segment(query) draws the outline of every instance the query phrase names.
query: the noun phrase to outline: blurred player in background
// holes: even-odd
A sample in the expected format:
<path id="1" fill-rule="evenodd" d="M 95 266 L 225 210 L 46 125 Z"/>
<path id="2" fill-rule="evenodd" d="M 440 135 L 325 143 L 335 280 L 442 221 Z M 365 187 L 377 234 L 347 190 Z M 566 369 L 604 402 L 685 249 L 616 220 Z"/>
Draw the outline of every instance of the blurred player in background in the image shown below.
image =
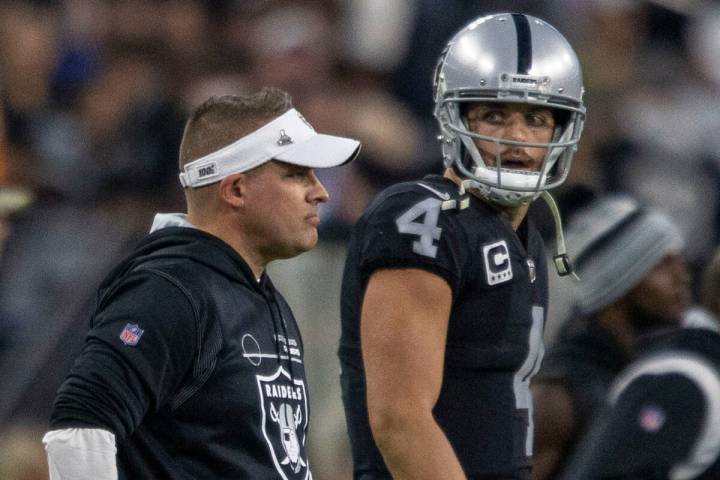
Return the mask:
<path id="1" fill-rule="evenodd" d="M 635 356 L 642 336 L 659 330 L 678 328 L 691 300 L 690 278 L 683 255 L 684 241 L 679 228 L 668 216 L 625 195 L 612 195 L 598 199 L 576 212 L 567 229 L 567 237 L 575 267 L 581 280 L 577 282 L 574 294 L 574 313 L 563 326 L 559 337 L 549 351 L 532 387 L 535 401 L 536 451 L 533 478 L 538 479 L 553 479 L 563 469 L 592 418 L 596 416 L 612 381 Z"/>
<path id="2" fill-rule="evenodd" d="M 617 378 L 610 389 L 599 414 L 595 416 L 589 431 L 581 440 L 568 468 L 560 478 L 564 480 L 586 479 L 641 480 L 708 480 L 720 478 L 720 334 L 704 328 L 686 328 L 671 331 L 649 338 L 638 357 Z"/>
<path id="3" fill-rule="evenodd" d="M 565 180 L 582 129 L 585 113 L 580 65 L 572 48 L 558 31 L 540 19 L 520 14 L 496 14 L 474 20 L 451 39 L 440 58 L 435 77 L 435 114 L 440 127 L 445 173 L 390 187 L 378 196 L 355 227 L 346 264 L 342 289 L 341 380 L 356 479 L 455 479 L 466 478 L 529 479 L 532 460 L 532 404 L 528 385 L 543 356 L 542 333 L 547 303 L 547 269 L 542 239 L 526 215 L 530 203 L 541 195 L 550 203 L 561 233 L 557 211 L 547 191 Z M 561 241 L 555 265 L 563 275 L 570 271 Z"/>
<path id="4" fill-rule="evenodd" d="M 684 313 L 683 320 L 683 325 L 692 328 L 704 328 L 713 330 L 720 333 L 720 248 L 716 248 L 708 263 L 702 270 L 698 287 L 698 304 L 693 306 Z"/>

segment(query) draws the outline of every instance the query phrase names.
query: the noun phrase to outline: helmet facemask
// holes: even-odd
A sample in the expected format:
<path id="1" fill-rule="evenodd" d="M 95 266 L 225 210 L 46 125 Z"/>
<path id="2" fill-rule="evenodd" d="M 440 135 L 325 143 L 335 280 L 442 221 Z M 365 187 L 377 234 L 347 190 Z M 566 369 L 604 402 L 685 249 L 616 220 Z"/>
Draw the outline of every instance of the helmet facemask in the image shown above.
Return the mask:
<path id="1" fill-rule="evenodd" d="M 559 108 L 544 102 L 514 102 L 532 104 L 552 109 L 556 122 L 551 139 L 546 143 L 536 143 L 512 140 L 478 134 L 469 129 L 462 107 L 472 102 L 491 102 L 512 103 L 506 98 L 467 97 L 460 99 L 447 98 L 438 104 L 436 114 L 441 126 L 442 133 L 441 138 L 445 167 L 453 167 L 465 180 L 466 189 L 471 189 L 490 202 L 505 206 L 515 206 L 528 203 L 536 199 L 542 191 L 549 190 L 562 184 L 567 177 L 582 129 L 584 117 L 583 113 L 570 108 Z M 501 145 L 513 145 L 528 147 L 545 148 L 545 154 L 539 169 L 535 171 L 503 167 L 501 156 Z M 495 159 L 487 164 L 473 139 L 495 143 Z"/>

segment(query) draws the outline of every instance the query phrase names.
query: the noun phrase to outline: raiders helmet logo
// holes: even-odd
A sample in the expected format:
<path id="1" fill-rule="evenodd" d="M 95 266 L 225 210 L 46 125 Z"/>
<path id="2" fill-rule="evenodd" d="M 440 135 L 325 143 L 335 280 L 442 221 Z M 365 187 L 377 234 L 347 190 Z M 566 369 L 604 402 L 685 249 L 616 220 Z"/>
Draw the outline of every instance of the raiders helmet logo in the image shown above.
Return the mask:
<path id="1" fill-rule="evenodd" d="M 509 251 L 505 239 L 489 244 L 482 247 L 486 278 L 489 286 L 509 281 L 513 278 L 513 274 Z"/>

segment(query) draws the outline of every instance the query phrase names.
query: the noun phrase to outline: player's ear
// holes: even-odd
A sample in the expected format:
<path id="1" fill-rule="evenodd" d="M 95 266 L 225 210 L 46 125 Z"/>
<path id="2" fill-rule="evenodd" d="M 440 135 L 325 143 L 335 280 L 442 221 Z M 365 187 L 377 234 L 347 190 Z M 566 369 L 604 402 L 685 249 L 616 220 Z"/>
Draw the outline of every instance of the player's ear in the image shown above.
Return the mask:
<path id="1" fill-rule="evenodd" d="M 247 178 L 245 174 L 241 173 L 227 175 L 220 182 L 219 187 L 219 193 L 222 200 L 235 208 L 241 208 L 244 204 L 247 193 Z"/>

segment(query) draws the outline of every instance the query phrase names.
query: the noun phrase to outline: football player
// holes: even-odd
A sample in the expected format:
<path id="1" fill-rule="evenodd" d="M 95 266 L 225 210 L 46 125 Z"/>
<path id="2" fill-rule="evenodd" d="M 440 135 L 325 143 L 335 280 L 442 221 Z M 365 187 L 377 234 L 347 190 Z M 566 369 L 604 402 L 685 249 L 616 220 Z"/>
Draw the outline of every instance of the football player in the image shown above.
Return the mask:
<path id="1" fill-rule="evenodd" d="M 720 373 L 720 334 L 704 328 L 686 328 L 663 333 L 647 341 L 637 359 L 618 376 L 608 394 L 603 408 L 580 443 L 568 469 L 562 474 L 562 480 L 587 479 L 642 480 L 707 480 L 720 478 Z"/>
<path id="2" fill-rule="evenodd" d="M 608 195 L 599 198 L 576 212 L 567 229 L 567 237 L 575 268 L 582 281 L 575 284 L 572 295 L 573 310 L 547 354 L 542 367 L 533 382 L 533 395 L 535 402 L 535 457 L 533 475 L 534 480 L 554 479 L 563 470 L 590 422 L 598 413 L 612 381 L 636 357 L 642 337 L 661 330 L 679 328 L 683 314 L 690 304 L 691 298 L 690 276 L 685 263 L 683 237 L 679 229 L 668 216 L 626 195 Z"/>
<path id="3" fill-rule="evenodd" d="M 547 303 L 547 269 L 541 236 L 527 217 L 529 204 L 541 196 L 547 200 L 558 224 L 559 250 L 555 265 L 562 274 L 569 273 L 557 211 L 547 191 L 565 181 L 585 118 L 581 69 L 572 47 L 558 31 L 543 20 L 526 15 L 502 13 L 479 18 L 460 30 L 448 43 L 438 62 L 434 88 L 435 116 L 440 126 L 444 173 L 389 187 L 374 200 L 355 227 L 344 272 L 342 295 L 341 380 L 356 479 L 451 479 L 465 478 L 524 479 L 530 477 L 533 431 L 529 383 L 543 356 L 542 332 Z"/>

